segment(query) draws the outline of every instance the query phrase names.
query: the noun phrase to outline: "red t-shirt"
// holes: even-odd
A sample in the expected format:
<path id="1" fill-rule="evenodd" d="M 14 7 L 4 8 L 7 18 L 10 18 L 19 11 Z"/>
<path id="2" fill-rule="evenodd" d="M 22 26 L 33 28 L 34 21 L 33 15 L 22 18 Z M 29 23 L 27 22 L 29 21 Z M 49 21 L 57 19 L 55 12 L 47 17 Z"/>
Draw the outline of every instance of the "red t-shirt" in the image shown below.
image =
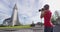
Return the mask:
<path id="1" fill-rule="evenodd" d="M 47 27 L 53 27 L 53 25 L 51 21 L 51 16 L 52 14 L 50 10 L 46 11 L 45 10 L 44 17 L 44 26 Z"/>

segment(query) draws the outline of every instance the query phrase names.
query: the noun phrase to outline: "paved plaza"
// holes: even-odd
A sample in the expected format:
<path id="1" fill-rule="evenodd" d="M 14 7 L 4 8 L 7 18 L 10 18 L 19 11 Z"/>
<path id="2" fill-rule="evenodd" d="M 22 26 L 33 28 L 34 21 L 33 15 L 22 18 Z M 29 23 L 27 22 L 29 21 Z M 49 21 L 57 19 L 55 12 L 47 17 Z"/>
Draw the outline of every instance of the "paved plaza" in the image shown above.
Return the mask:
<path id="1" fill-rule="evenodd" d="M 29 28 L 17 29 L 0 29 L 0 32 L 44 32 L 44 27 L 31 27 L 33 28 Z M 60 25 L 59 27 L 57 26 L 54 27 L 54 32 L 60 32 Z"/>

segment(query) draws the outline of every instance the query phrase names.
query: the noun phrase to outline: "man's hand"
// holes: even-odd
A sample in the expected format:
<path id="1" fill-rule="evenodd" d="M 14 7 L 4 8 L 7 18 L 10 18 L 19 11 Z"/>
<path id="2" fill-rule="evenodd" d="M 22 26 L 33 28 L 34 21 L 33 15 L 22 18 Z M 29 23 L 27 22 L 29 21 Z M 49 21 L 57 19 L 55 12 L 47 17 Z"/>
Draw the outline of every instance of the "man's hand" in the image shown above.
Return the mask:
<path id="1" fill-rule="evenodd" d="M 41 11 L 41 16 L 39 17 L 43 18 L 44 16 L 44 11 Z"/>

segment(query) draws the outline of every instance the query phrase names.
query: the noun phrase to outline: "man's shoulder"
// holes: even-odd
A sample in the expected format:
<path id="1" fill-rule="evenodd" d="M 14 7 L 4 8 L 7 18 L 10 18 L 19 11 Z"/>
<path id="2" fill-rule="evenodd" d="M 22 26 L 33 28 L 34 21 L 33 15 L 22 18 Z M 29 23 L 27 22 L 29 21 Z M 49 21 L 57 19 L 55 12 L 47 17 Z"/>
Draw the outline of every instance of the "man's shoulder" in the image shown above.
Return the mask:
<path id="1" fill-rule="evenodd" d="M 46 13 L 44 14 L 51 14 L 53 13 L 49 10 L 44 12 Z"/>
<path id="2" fill-rule="evenodd" d="M 51 10 L 48 10 L 49 13 L 52 13 Z"/>

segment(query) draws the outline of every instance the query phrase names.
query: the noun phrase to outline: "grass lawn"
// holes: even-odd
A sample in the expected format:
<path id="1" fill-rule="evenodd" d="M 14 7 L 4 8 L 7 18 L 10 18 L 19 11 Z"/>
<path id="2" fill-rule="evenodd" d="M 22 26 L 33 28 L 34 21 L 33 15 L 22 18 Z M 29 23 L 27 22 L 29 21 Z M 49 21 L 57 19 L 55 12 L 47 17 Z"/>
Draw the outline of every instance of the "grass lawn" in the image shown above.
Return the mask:
<path id="1" fill-rule="evenodd" d="M 11 28 L 15 28 L 19 29 L 24 28 L 31 28 L 30 25 L 25 25 L 23 26 L 12 26 L 0 27 L 0 29 L 5 29 L 8 28 L 6 29 Z"/>

